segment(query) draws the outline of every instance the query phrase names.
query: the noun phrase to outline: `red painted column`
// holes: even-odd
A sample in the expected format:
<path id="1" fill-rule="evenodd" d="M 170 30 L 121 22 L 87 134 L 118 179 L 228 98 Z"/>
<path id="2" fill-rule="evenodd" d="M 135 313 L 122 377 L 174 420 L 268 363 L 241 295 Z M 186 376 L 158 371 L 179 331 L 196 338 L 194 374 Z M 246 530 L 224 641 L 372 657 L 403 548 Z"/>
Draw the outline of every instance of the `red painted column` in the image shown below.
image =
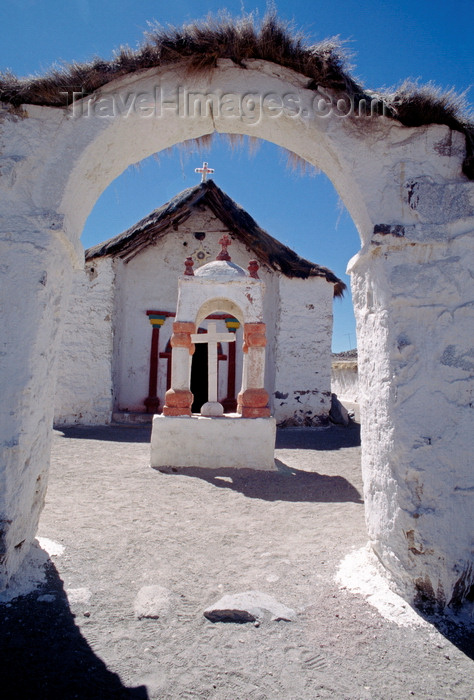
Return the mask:
<path id="1" fill-rule="evenodd" d="M 235 395 L 236 369 L 236 342 L 228 343 L 228 366 L 227 389 L 227 396 L 222 402 L 225 413 L 236 412 L 237 408 L 237 400 Z M 240 325 L 236 318 L 227 318 L 225 322 L 227 329 L 235 334 Z"/>
<path id="2" fill-rule="evenodd" d="M 152 327 L 152 332 L 150 356 L 149 381 L 149 392 L 148 396 L 144 401 L 147 413 L 158 413 L 160 405 L 159 399 L 157 395 L 158 375 L 159 340 L 159 330 L 166 319 L 166 315 L 162 314 L 155 314 L 148 312 L 148 316 Z"/>

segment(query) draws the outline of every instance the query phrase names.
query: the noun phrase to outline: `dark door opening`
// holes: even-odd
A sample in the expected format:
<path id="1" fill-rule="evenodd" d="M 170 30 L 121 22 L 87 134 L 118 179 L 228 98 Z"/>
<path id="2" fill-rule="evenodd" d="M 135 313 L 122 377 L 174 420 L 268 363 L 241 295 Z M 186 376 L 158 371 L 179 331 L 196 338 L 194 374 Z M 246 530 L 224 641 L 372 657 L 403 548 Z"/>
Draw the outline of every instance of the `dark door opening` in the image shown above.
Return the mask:
<path id="1" fill-rule="evenodd" d="M 192 413 L 199 413 L 203 404 L 208 401 L 208 355 L 207 344 L 203 343 L 196 343 L 194 353 L 192 357 L 191 376 L 191 382 L 190 387 L 194 397 L 193 403 L 191 409 Z"/>

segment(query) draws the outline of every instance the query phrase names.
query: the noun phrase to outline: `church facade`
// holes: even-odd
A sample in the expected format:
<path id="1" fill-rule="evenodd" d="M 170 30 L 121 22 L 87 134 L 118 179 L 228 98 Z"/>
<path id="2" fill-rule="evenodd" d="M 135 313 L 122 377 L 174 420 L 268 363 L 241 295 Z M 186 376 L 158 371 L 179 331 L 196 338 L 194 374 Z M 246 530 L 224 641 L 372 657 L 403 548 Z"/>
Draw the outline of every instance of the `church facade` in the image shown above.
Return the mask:
<path id="1" fill-rule="evenodd" d="M 229 252 L 233 262 L 245 269 L 256 259 L 258 266 L 258 276 L 264 283 L 263 315 L 267 331 L 265 386 L 270 398 L 270 408 L 279 426 L 316 426 L 326 423 L 331 404 L 331 350 L 333 297 L 343 294 L 344 284 L 330 270 L 305 260 L 262 230 L 250 216 L 210 180 L 186 190 L 123 233 L 86 251 L 84 269 L 75 274 L 61 350 L 55 408 L 55 425 L 97 424 L 144 419 L 144 415 L 162 412 L 166 392 L 171 384 L 171 338 L 178 298 L 178 278 L 186 272 L 185 260 L 196 269 L 216 258 L 223 234 L 231 237 Z M 215 323 L 218 331 L 235 333 L 235 342 L 218 345 L 218 398 L 227 413 L 235 412 L 242 379 L 243 355 L 243 330 L 238 320 L 229 313 L 212 313 L 207 320 Z M 193 412 L 198 412 L 207 399 L 207 352 L 205 344 L 196 344 L 191 371 L 191 390 L 194 395 Z M 204 322 L 197 332 L 205 332 Z"/>

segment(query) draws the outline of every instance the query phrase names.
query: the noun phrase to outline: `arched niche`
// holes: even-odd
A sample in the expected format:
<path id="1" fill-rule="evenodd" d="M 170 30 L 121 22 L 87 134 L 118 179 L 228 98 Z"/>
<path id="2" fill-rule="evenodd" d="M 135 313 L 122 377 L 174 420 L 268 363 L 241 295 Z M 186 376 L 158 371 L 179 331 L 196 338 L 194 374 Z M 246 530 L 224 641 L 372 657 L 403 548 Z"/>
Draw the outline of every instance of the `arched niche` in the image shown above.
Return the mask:
<path id="1" fill-rule="evenodd" d="M 198 310 L 195 321 L 196 327 L 198 327 L 202 324 L 203 320 L 212 314 L 217 313 L 225 313 L 235 317 L 242 326 L 244 323 L 244 315 L 242 309 L 233 300 L 222 298 L 208 299 Z"/>

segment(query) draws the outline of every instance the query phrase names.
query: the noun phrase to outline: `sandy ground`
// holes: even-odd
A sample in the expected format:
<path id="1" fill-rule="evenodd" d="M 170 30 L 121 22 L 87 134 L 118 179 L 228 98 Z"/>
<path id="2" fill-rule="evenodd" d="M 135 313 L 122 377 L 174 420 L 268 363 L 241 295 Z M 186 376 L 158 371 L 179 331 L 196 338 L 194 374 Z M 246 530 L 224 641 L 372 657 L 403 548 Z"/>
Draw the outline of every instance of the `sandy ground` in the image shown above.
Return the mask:
<path id="1" fill-rule="evenodd" d="M 149 429 L 145 427 L 74 428 L 55 432 L 49 491 L 39 530 L 40 542 L 51 554 L 46 582 L 31 594 L 0 605 L 1 697 L 18 699 L 121 698 L 239 700 L 311 700 L 315 698 L 382 700 L 409 698 L 474 699 L 473 629 L 447 619 L 421 617 L 389 591 L 366 550 L 358 425 L 348 428 L 288 429 L 279 433 L 277 445 L 278 472 L 189 469 L 166 474 L 148 467 Z M 250 590 L 265 592 L 298 612 L 294 622 L 264 620 L 260 625 L 207 621 L 202 610 L 225 594 Z M 168 597 L 158 619 L 138 619 L 135 610 L 137 596 L 145 586 L 160 586 Z"/>

